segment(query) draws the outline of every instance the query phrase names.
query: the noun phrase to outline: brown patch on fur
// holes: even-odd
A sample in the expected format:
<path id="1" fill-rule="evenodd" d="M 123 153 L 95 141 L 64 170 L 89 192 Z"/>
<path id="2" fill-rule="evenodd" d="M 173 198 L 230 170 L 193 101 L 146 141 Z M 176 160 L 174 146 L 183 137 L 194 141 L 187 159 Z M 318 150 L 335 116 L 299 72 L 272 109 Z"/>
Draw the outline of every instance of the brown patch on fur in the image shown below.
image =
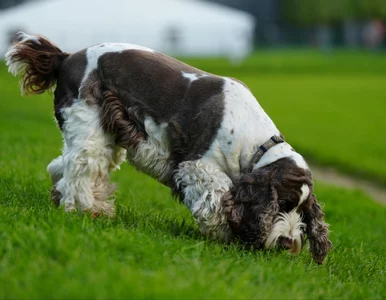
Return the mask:
<path id="1" fill-rule="evenodd" d="M 104 101 L 104 96 L 102 90 L 102 86 L 97 74 L 98 73 L 94 70 L 95 71 L 90 72 L 87 77 L 82 83 L 82 84 L 79 89 L 79 94 L 80 98 L 85 100 L 88 105 L 98 104 L 103 101 Z"/>
<path id="2" fill-rule="evenodd" d="M 102 90 L 113 91 L 114 96 L 122 103 L 120 110 L 123 115 L 125 108 L 130 120 L 136 124 L 137 130 L 132 132 L 134 137 L 136 132 L 140 132 L 142 116 L 151 117 L 155 124 L 168 123 L 167 132 L 170 149 L 170 160 L 175 168 L 182 161 L 197 159 L 205 153 L 216 136 L 224 114 L 224 97 L 223 93 L 224 79 L 220 77 L 211 75 L 160 53 L 137 50 L 127 50 L 120 52 L 105 53 L 99 58 L 97 71 L 98 79 L 102 85 Z M 196 74 L 199 79 L 192 81 L 183 76 L 183 72 Z"/>
<path id="3" fill-rule="evenodd" d="M 271 229 L 274 218 L 279 212 L 278 198 L 276 190 L 272 186 L 263 184 L 262 178 L 257 174 L 254 176 L 246 175 L 242 177 L 237 185 L 235 186 L 223 197 L 222 202 L 225 212 L 228 216 L 228 223 L 233 233 L 243 242 L 247 245 L 257 249 L 262 249 Z"/>
<path id="4" fill-rule="evenodd" d="M 135 148 L 146 136 L 143 129 L 141 128 L 140 124 L 144 124 L 141 118 L 140 110 L 133 107 L 126 109 L 122 101 L 111 91 L 105 91 L 103 94 L 103 100 L 100 104 L 101 108 L 101 125 L 104 130 L 115 135 L 116 141 L 116 145 L 127 149 L 130 148 Z"/>
<path id="5" fill-rule="evenodd" d="M 328 226 L 323 220 L 324 215 L 313 193 L 313 183 L 310 171 L 299 168 L 293 160 L 288 158 L 283 158 L 267 166 L 263 167 L 241 177 L 240 182 L 233 187 L 222 199 L 222 204 L 228 216 L 228 220 L 230 227 L 235 235 L 239 237 L 243 242 L 257 249 L 263 248 L 278 213 L 283 212 L 288 213 L 298 206 L 302 194 L 301 187 L 306 183 L 310 189 L 310 195 L 306 201 L 298 208 L 298 212 L 303 214 L 303 221 L 307 226 L 307 234 L 310 241 L 310 249 L 315 262 L 322 263 L 332 244 L 328 239 Z M 289 246 L 284 243 L 284 247 Z"/>
<path id="6" fill-rule="evenodd" d="M 155 52 L 151 52 L 139 50 L 126 50 L 121 52 L 109 52 L 101 55 L 98 61 L 98 78 L 103 84 L 104 90 L 112 90 L 116 92 L 115 95 L 122 100 L 126 107 L 141 105 L 148 108 L 150 115 L 156 123 L 169 122 L 182 109 L 193 104 L 197 105 L 197 99 L 192 103 L 189 101 L 184 100 L 191 84 L 199 86 L 198 80 L 192 82 L 188 79 L 182 76 L 182 72 L 193 73 L 199 76 L 207 73 L 190 66 L 168 56 Z M 209 78 L 201 80 L 205 85 Z"/>
<path id="7" fill-rule="evenodd" d="M 79 98 L 79 91 L 80 87 L 84 74 L 87 63 L 86 51 L 82 50 L 71 55 L 63 61 L 57 82 L 57 87 L 55 91 L 54 108 L 56 118 L 58 122 L 59 127 L 61 130 L 64 120 L 61 113 L 61 111 L 63 108 L 71 106 L 74 100 Z"/>
<path id="8" fill-rule="evenodd" d="M 56 46 L 40 35 L 38 38 L 40 43 L 30 39 L 16 43 L 15 47 L 16 51 L 12 58 L 12 62 L 20 62 L 25 64 L 25 69 L 22 75 L 22 85 L 23 91 L 27 94 L 41 94 L 55 85 L 61 65 L 64 59 L 70 55 L 63 52 Z"/>

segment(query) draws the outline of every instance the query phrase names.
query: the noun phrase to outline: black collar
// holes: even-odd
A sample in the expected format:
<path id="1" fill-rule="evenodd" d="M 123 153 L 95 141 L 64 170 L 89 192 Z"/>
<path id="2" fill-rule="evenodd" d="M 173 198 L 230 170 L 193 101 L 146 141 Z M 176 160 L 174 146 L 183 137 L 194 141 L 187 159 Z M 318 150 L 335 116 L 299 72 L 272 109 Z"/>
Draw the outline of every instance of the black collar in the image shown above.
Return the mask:
<path id="1" fill-rule="evenodd" d="M 252 172 L 254 165 L 260 161 L 260 160 L 263 156 L 268 150 L 276 145 L 284 142 L 284 138 L 282 135 L 278 136 L 279 135 L 273 135 L 269 140 L 259 147 L 257 151 L 252 158 L 249 165 L 249 172 Z"/>

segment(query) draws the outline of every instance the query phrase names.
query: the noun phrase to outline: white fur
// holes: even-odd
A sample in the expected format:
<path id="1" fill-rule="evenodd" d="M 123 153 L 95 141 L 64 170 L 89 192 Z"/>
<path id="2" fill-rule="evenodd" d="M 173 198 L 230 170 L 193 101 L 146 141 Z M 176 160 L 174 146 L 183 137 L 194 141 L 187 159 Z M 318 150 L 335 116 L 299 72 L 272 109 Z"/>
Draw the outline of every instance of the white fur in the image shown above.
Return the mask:
<path id="1" fill-rule="evenodd" d="M 57 185 L 56 184 L 63 176 L 63 158 L 64 157 L 60 156 L 55 159 L 51 161 L 47 168 L 48 173 L 50 174 L 53 185 Z"/>
<path id="2" fill-rule="evenodd" d="M 294 248 L 289 251 L 295 254 L 300 253 L 301 249 L 301 238 L 302 230 L 306 225 L 301 222 L 301 215 L 296 212 L 296 208 L 294 210 L 288 213 L 280 213 L 276 220 L 272 229 L 265 243 L 265 248 L 270 248 L 276 246 L 277 241 L 280 236 L 287 237 L 294 241 Z"/>
<path id="3" fill-rule="evenodd" d="M 185 78 L 189 79 L 191 83 L 192 82 L 196 80 L 200 78 L 199 77 L 197 74 L 191 73 L 182 72 L 182 76 Z"/>
<path id="4" fill-rule="evenodd" d="M 307 184 L 303 184 L 301 188 L 302 194 L 299 201 L 298 207 L 309 197 L 310 191 L 309 186 Z"/>
<path id="5" fill-rule="evenodd" d="M 36 36 L 29 35 L 21 31 L 19 31 L 16 35 L 16 40 L 21 43 L 27 41 L 27 40 L 32 41 L 40 45 L 41 43 L 38 37 Z"/>
<path id="6" fill-rule="evenodd" d="M 182 70 L 182 76 L 187 79 L 191 82 L 195 81 L 201 78 L 207 77 L 209 75 L 205 74 L 199 74 L 183 72 Z"/>
<path id="7" fill-rule="evenodd" d="M 20 45 L 14 45 L 10 47 L 5 55 L 5 59 L 6 65 L 8 68 L 8 70 L 12 75 L 17 76 L 24 74 L 24 71 L 27 65 L 26 61 L 21 60 L 15 61 L 14 59 L 14 55 L 18 54 L 18 49 L 20 49 Z"/>
<path id="8" fill-rule="evenodd" d="M 299 153 L 295 152 L 292 148 L 288 143 L 285 142 L 280 144 L 276 145 L 268 150 L 263 156 L 257 164 L 255 164 L 254 169 L 257 169 L 263 167 L 272 163 L 282 158 L 286 157 L 291 158 L 295 162 L 298 167 L 305 169 L 309 169 L 308 165 L 304 159 Z"/>
<path id="9" fill-rule="evenodd" d="M 225 106 L 224 117 L 217 135 L 208 152 L 205 154 L 203 159 L 218 164 L 228 174 L 230 174 L 231 178 L 236 178 L 243 169 L 247 168 L 253 155 L 255 154 L 258 146 L 266 142 L 271 136 L 279 134 L 279 131 L 252 94 L 244 85 L 232 79 L 225 78 L 224 91 L 224 96 Z"/>
<path id="10" fill-rule="evenodd" d="M 24 32 L 18 32 L 17 34 L 17 38 L 18 42 L 14 44 L 10 47 L 5 55 L 5 59 L 6 65 L 8 68 L 8 70 L 11 74 L 15 76 L 24 75 L 26 67 L 27 67 L 27 62 L 23 60 L 19 60 L 15 61 L 13 56 L 17 55 L 20 50 L 24 47 L 23 43 L 27 41 L 31 41 L 35 43 L 40 44 L 38 37 L 25 34 Z M 21 93 L 24 94 L 24 86 L 25 85 L 21 84 Z"/>
<path id="11" fill-rule="evenodd" d="M 258 147 L 266 142 L 274 135 L 279 135 L 280 133 L 276 126 L 260 105 L 249 89 L 239 82 L 225 77 L 224 93 L 225 99 L 225 106 L 224 117 L 220 129 L 208 152 L 204 155 L 203 159 L 212 162 L 216 163 L 228 174 L 234 179 L 238 177 L 240 172 L 248 167 L 250 162 Z M 281 158 L 287 157 L 292 158 L 300 168 L 308 169 L 308 165 L 300 154 L 292 150 L 292 147 L 287 143 L 283 143 L 274 146 L 266 152 L 258 163 L 253 167 L 257 169 L 272 163 Z"/>
<path id="12" fill-rule="evenodd" d="M 188 161 L 180 163 L 177 171 L 174 177 L 178 188 L 183 191 L 185 205 L 190 209 L 200 228 L 201 232 L 210 238 L 217 239 L 224 241 L 228 241 L 231 237 L 231 233 L 226 216 L 223 212 L 221 202 L 221 198 L 233 185 L 231 179 L 224 173 L 219 170 L 215 165 L 203 163 L 200 159 L 195 161 Z"/>
<path id="13" fill-rule="evenodd" d="M 295 254 L 300 253 L 302 244 L 301 239 L 301 231 L 306 225 L 301 222 L 301 215 L 297 213 L 296 208 L 289 213 L 280 213 L 276 220 L 275 219 L 274 225 L 265 243 L 265 248 L 273 247 L 275 246 L 278 238 L 282 236 L 290 238 L 294 241 L 294 248 L 289 251 Z M 309 185 L 303 184 L 301 188 L 302 193 L 299 200 L 298 207 L 307 199 L 310 193 Z"/>
<path id="14" fill-rule="evenodd" d="M 141 141 L 135 149 L 128 152 L 128 159 L 137 169 L 147 174 L 152 176 L 163 183 L 171 176 L 172 167 L 169 161 L 170 152 L 169 151 L 169 146 L 166 129 L 169 123 L 162 123 L 157 125 L 152 118 L 148 117 L 144 121 L 144 127 L 147 134 L 147 138 Z"/>
<path id="15" fill-rule="evenodd" d="M 111 172 L 116 170 L 120 170 L 120 165 L 127 160 L 127 150 L 123 148 L 116 146 L 113 147 L 113 152 L 112 159 L 110 162 L 108 171 Z"/>
<path id="16" fill-rule="evenodd" d="M 78 208 L 82 210 L 89 210 L 93 212 L 103 212 L 109 215 L 113 215 L 114 211 L 113 200 L 108 200 L 114 188 L 109 182 L 109 172 L 115 169 L 123 162 L 125 155 L 125 150 L 119 148 L 114 145 L 114 141 L 112 137 L 104 133 L 100 125 L 99 110 L 97 106 L 91 106 L 80 100 L 75 100 L 71 107 L 63 108 L 62 113 L 64 119 L 63 130 L 63 135 L 65 143 L 61 162 L 59 157 L 56 159 L 47 167 L 52 177 L 60 173 L 60 162 L 63 163 L 63 176 L 57 183 L 56 187 L 62 196 L 60 203 L 65 206 L 66 211 L 70 211 Z"/>

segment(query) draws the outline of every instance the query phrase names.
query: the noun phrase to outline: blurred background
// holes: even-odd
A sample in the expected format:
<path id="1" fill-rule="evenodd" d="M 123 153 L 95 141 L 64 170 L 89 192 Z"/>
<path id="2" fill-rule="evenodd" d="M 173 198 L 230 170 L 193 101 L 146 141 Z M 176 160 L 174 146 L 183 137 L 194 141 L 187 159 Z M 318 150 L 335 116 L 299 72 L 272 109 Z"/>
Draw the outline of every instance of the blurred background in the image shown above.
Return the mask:
<path id="1" fill-rule="evenodd" d="M 253 48 L 274 47 L 317 47 L 325 51 L 330 51 L 335 48 L 367 48 L 375 51 L 385 49 L 386 41 L 386 0 L 326 0 L 320 1 L 298 0 L 140 0 L 95 0 L 85 0 L 81 1 L 67 0 L 0 0 L 0 36 L 3 44 L 12 39 L 15 31 L 21 30 L 44 33 L 71 50 L 80 44 L 84 46 L 101 41 L 129 41 L 153 47 L 160 51 L 181 55 L 208 56 L 225 55 L 236 60 L 241 59 L 250 54 Z"/>
<path id="2" fill-rule="evenodd" d="M 65 51 L 72 52 L 100 42 L 125 42 L 143 45 L 179 58 L 190 64 L 209 72 L 237 78 L 245 82 L 291 144 L 310 161 L 323 168 L 332 168 L 352 177 L 368 180 L 385 190 L 386 182 L 386 124 L 384 114 L 386 110 L 386 0 L 152 0 L 0 0 L 0 55 L 4 55 L 18 30 L 45 35 Z M 3 124 L 14 127 L 15 122 L 6 118 L 17 118 L 9 111 L 28 110 L 27 114 L 35 115 L 20 98 L 16 80 L 7 75 L 5 65 L 0 63 L 0 93 L 10 101 L 0 101 Z M 322 174 L 319 178 L 329 179 L 333 183 L 339 182 L 335 176 Z M 386 193 L 374 196 L 386 202 Z M 46 101 L 47 111 L 51 111 L 51 101 Z"/>

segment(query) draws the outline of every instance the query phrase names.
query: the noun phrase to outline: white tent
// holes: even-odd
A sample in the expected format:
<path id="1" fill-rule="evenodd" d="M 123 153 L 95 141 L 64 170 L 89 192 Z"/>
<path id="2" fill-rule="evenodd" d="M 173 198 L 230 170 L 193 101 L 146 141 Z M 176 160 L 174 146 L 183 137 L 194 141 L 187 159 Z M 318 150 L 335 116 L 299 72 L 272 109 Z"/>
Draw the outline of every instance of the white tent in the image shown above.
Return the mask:
<path id="1" fill-rule="evenodd" d="M 146 46 L 165 53 L 184 56 L 216 56 L 225 55 L 232 59 L 242 59 L 252 51 L 252 40 L 255 21 L 251 15 L 220 5 L 197 0 L 50 0 L 44 1 L 31 2 L 0 13 L 0 55 L 4 54 L 9 45 L 10 34 L 22 30 L 30 34 L 38 33 L 47 37 L 59 46 L 62 50 L 70 52 L 79 50 L 84 47 L 102 42 L 126 42 Z"/>

